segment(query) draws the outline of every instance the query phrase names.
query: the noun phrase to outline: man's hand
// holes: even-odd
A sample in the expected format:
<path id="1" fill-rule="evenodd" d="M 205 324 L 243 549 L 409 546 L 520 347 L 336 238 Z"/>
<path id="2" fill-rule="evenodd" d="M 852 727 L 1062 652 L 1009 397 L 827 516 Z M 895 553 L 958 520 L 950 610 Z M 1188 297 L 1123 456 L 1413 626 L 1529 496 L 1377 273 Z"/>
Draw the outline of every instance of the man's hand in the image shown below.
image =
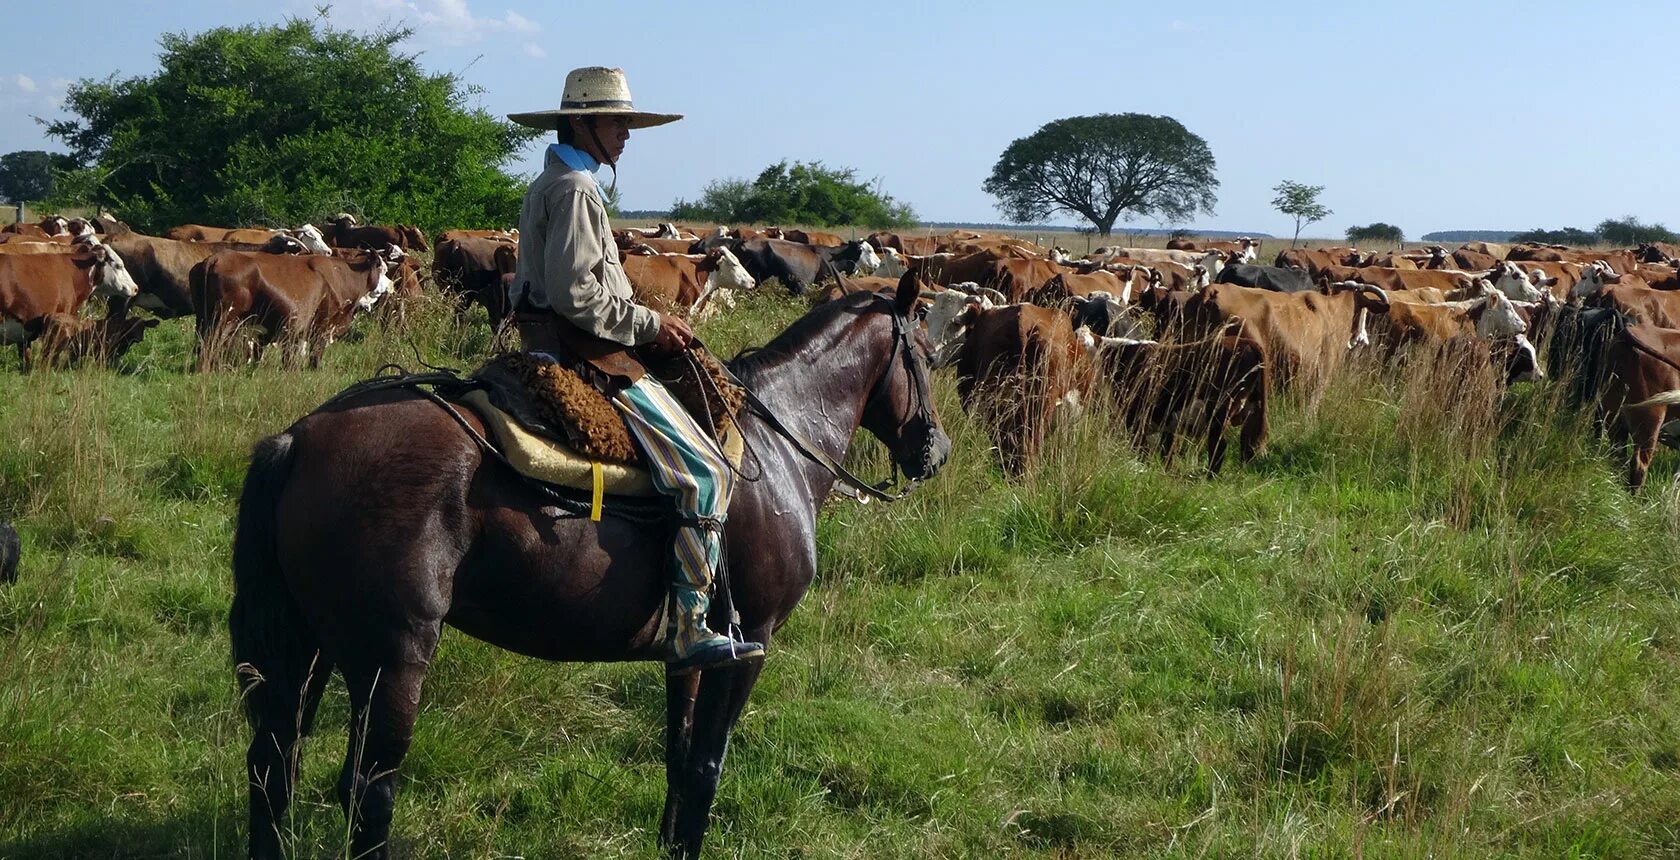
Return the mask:
<path id="1" fill-rule="evenodd" d="M 653 343 L 658 350 L 674 354 L 679 353 L 688 347 L 693 338 L 693 332 L 689 325 L 681 318 L 671 314 L 661 314 L 659 331 Z"/>

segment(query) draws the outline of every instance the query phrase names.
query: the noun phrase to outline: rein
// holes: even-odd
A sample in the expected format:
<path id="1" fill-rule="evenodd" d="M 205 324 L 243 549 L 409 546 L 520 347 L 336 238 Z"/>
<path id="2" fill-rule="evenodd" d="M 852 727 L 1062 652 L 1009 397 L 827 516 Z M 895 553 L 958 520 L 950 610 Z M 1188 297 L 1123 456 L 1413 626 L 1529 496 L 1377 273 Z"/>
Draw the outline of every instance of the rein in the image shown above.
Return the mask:
<path id="1" fill-rule="evenodd" d="M 795 451 L 827 471 L 843 488 L 840 492 L 866 505 L 871 499 L 885 502 L 897 501 L 909 495 L 909 486 L 896 493 L 885 492 L 881 487 L 890 484 L 890 480 L 873 486 L 850 471 L 795 430 L 785 424 L 726 364 L 722 364 L 725 373 L 732 382 L 744 391 L 748 407 L 764 421 L 767 427 L 790 443 Z M 892 362 L 902 353 L 915 381 L 918 415 L 925 415 L 931 401 L 925 376 L 914 373 L 914 354 L 903 317 L 894 310 L 889 312 L 893 327 L 893 351 L 888 360 L 888 372 L 877 380 L 865 405 L 865 409 L 885 395 Z M 889 301 L 880 295 L 875 295 L 877 301 Z"/>

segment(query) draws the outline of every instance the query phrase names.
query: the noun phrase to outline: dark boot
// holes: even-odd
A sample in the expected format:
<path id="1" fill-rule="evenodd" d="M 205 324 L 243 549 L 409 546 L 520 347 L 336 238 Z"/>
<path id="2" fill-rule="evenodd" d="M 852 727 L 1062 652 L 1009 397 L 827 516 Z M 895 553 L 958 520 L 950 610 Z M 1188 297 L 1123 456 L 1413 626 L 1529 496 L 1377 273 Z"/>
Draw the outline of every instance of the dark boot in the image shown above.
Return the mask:
<path id="1" fill-rule="evenodd" d="M 740 664 L 763 659 L 766 650 L 761 643 L 738 641 L 710 629 L 707 624 L 709 596 L 705 591 L 678 585 L 672 588 L 673 616 L 670 653 L 667 659 L 667 671 L 673 673 L 683 673 Z"/>

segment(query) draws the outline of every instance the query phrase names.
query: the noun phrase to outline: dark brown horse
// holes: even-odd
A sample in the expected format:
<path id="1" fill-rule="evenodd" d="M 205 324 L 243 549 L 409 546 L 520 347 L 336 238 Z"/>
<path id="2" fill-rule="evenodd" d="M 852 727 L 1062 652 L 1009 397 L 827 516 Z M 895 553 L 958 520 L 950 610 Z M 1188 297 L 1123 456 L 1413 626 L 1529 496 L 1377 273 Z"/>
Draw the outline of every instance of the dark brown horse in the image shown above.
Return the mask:
<path id="1" fill-rule="evenodd" d="M 347 681 L 352 706 L 351 739 L 337 793 L 353 828 L 353 857 L 386 858 L 396 772 L 410 744 L 420 693 L 444 623 L 506 649 L 553 661 L 609 661 L 657 658 L 652 644 L 667 586 L 668 528 L 606 516 L 599 524 L 562 515 L 543 494 L 484 453 L 445 409 L 413 391 L 386 389 L 338 399 L 256 446 L 241 499 L 234 550 L 235 595 L 230 620 L 234 656 L 255 734 L 248 750 L 251 855 L 268 859 L 282 852 L 276 827 L 293 794 L 296 743 L 308 733 L 324 686 L 335 667 Z M 894 295 L 856 294 L 819 306 L 732 369 L 775 415 L 819 452 L 840 461 L 860 425 L 883 441 L 906 476 L 924 479 L 942 465 L 950 448 L 928 393 L 928 344 L 909 315 L 919 291 L 907 277 Z M 751 454 L 735 495 L 725 530 L 728 574 L 745 638 L 768 644 L 815 577 L 817 516 L 836 479 L 750 411 L 741 421 Z M 660 840 L 671 856 L 698 857 L 730 734 L 763 665 L 668 677 L 666 752 L 668 790 Z M 713 625 L 724 623 L 722 600 L 713 602 Z"/>

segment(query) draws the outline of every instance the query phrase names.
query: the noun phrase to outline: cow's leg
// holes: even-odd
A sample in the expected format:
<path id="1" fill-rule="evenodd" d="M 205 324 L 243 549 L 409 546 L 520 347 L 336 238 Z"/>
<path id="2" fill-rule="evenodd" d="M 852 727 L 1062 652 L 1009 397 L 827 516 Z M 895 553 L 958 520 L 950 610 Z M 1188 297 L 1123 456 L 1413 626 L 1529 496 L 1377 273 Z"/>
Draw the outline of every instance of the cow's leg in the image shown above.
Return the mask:
<path id="1" fill-rule="evenodd" d="M 275 675 L 304 680 L 299 684 L 259 681 L 246 692 L 246 706 L 253 728 L 253 739 L 247 750 L 247 771 L 249 803 L 249 856 L 263 860 L 284 857 L 281 830 L 292 799 L 301 749 L 301 739 L 311 734 L 319 702 L 334 666 L 308 644 L 300 644 L 284 657 L 297 665 Z"/>
<path id="2" fill-rule="evenodd" d="M 664 846 L 667 856 L 687 860 L 698 860 L 726 753 L 729 738 L 763 666 L 763 660 L 724 669 L 712 669 L 701 673 L 687 756 L 680 779 L 681 796 L 671 839 Z M 770 629 L 755 631 L 753 640 L 768 643 Z"/>
<path id="3" fill-rule="evenodd" d="M 667 674 L 667 695 L 665 749 L 667 795 L 661 826 L 660 841 L 663 846 L 674 845 L 678 818 L 682 807 L 682 783 L 688 760 L 696 700 L 699 686 L 700 673 Z"/>
<path id="4" fill-rule="evenodd" d="M 1624 410 L 1622 424 L 1630 438 L 1628 482 L 1630 490 L 1638 490 L 1643 484 L 1658 445 L 1661 426 L 1660 418 L 1664 411 L 1662 407 L 1643 407 L 1635 410 Z"/>
<path id="5" fill-rule="evenodd" d="M 352 705 L 350 741 L 338 786 L 338 798 L 351 827 L 351 850 L 347 856 L 367 860 L 386 860 L 390 857 L 389 836 L 397 772 L 410 745 L 423 681 L 438 638 L 436 628 L 392 651 L 411 655 L 421 661 L 345 670 Z"/>
<path id="6" fill-rule="evenodd" d="M 1217 475 L 1221 470 L 1227 446 L 1226 436 L 1233 412 L 1231 402 L 1228 398 L 1222 398 L 1218 403 L 1210 407 L 1210 413 L 1207 417 L 1207 466 L 1210 473 Z"/>

